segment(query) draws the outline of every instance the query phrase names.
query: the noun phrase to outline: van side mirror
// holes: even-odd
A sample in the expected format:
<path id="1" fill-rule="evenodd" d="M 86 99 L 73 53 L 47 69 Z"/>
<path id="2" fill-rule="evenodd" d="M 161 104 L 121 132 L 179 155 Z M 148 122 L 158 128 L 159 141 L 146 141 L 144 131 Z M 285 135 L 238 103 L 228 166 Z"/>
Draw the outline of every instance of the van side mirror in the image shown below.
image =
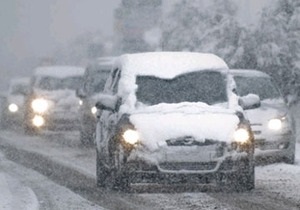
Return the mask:
<path id="1" fill-rule="evenodd" d="M 86 98 L 87 94 L 86 93 L 83 89 L 84 88 L 78 88 L 80 89 L 76 89 L 76 95 L 77 97 L 83 99 L 81 98 Z"/>
<path id="2" fill-rule="evenodd" d="M 113 111 L 117 111 L 119 109 L 120 105 L 120 101 L 121 101 L 119 97 L 115 95 L 103 94 L 101 93 L 96 96 L 97 103 L 96 104 L 96 108 L 99 109 Z"/>
<path id="3" fill-rule="evenodd" d="M 259 96 L 255 94 L 249 94 L 245 96 L 239 98 L 239 104 L 244 110 L 253 109 L 260 107 L 261 104 Z"/>

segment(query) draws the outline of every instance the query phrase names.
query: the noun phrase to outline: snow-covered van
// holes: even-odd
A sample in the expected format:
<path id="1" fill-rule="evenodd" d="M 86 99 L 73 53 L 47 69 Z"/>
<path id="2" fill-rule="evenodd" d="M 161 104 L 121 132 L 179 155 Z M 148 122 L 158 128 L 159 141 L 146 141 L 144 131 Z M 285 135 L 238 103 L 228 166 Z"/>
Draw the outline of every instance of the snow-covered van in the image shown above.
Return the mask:
<path id="1" fill-rule="evenodd" d="M 30 79 L 29 77 L 21 77 L 19 78 L 13 78 L 10 82 L 8 91 L 4 98 L 5 98 L 1 108 L 1 127 L 4 128 L 10 128 L 14 126 L 18 126 L 22 125 L 24 118 L 24 110 L 25 98 L 28 91 Z"/>
<path id="2" fill-rule="evenodd" d="M 254 70 L 237 69 L 229 71 L 233 75 L 237 86 L 236 90 L 238 95 L 243 96 L 250 94 L 255 94 L 259 96 L 261 103 L 260 107 L 245 111 L 247 117 L 250 121 L 255 138 L 255 157 L 258 163 L 262 162 L 266 162 L 284 161 L 288 163 L 294 163 L 295 157 L 295 148 L 296 136 L 295 123 L 293 117 L 289 111 L 289 109 L 277 87 L 270 76 L 260 71 Z"/>
<path id="3" fill-rule="evenodd" d="M 112 68 L 112 65 L 115 58 L 113 57 L 100 57 L 88 64 L 85 70 L 83 81 L 82 85 L 76 92 L 77 97 L 80 98 L 80 107 L 79 111 L 80 127 L 80 137 L 81 143 L 85 145 L 94 143 L 94 136 L 96 124 L 96 114 L 97 110 L 95 106 L 96 102 L 96 97 L 99 92 L 103 91 L 104 86 Z"/>
<path id="4" fill-rule="evenodd" d="M 234 82 L 228 75 L 228 68 L 225 62 L 215 55 L 189 52 L 150 52 L 148 53 L 126 54 L 121 56 L 116 61 L 102 93 L 98 95 L 98 101 L 96 105 L 99 110 L 96 131 L 97 165 L 97 182 L 98 186 L 116 187 L 121 189 L 128 188 L 133 184 L 142 182 L 173 183 L 180 182 L 213 183 L 219 186 L 233 187 L 237 190 L 249 190 L 254 188 L 254 165 L 253 161 L 254 145 L 254 138 L 248 121 L 245 117 L 242 110 L 259 105 L 259 100 L 256 96 L 240 98 L 243 108 L 238 104 L 239 98 L 234 92 Z"/>
<path id="5" fill-rule="evenodd" d="M 71 66 L 44 66 L 36 68 L 31 79 L 30 93 L 27 98 L 26 103 L 25 121 L 24 126 L 25 132 L 34 133 L 46 128 L 51 129 L 78 129 L 79 123 L 78 115 L 79 105 L 79 100 L 76 96 L 76 89 L 79 88 L 82 82 L 84 72 L 84 68 Z"/>

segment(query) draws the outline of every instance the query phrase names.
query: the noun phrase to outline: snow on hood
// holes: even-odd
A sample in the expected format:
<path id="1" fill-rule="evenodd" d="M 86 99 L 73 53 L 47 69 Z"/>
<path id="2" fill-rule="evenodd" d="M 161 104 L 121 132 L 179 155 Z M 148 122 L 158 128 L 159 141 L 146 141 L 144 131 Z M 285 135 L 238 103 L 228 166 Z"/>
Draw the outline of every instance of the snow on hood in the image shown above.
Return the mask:
<path id="1" fill-rule="evenodd" d="M 261 105 L 259 108 L 247 110 L 245 111 L 246 115 L 252 124 L 263 124 L 271 119 L 285 116 L 287 114 L 288 110 L 288 109 L 283 99 L 274 99 L 272 100 L 268 99 L 270 100 L 265 100 L 261 101 Z"/>
<path id="2" fill-rule="evenodd" d="M 184 102 L 186 103 L 174 104 L 160 104 L 155 106 L 147 107 L 138 110 L 130 115 L 130 121 L 140 133 L 142 144 L 147 147 L 150 151 L 154 151 L 160 147 L 166 145 L 166 140 L 171 139 L 189 136 L 200 142 L 204 142 L 205 139 L 216 140 L 226 142 L 230 142 L 232 139 L 232 135 L 236 128 L 239 122 L 238 118 L 232 110 L 212 106 L 202 103 L 192 103 Z"/>

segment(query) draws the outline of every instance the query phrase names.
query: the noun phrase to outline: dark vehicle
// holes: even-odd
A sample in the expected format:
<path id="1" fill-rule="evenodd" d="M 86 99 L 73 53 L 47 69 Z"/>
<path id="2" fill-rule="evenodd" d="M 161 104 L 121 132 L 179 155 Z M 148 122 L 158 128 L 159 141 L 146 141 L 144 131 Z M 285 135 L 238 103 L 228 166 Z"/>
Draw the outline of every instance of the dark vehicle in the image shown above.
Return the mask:
<path id="1" fill-rule="evenodd" d="M 31 79 L 30 93 L 26 100 L 25 120 L 24 125 L 25 132 L 34 134 L 44 129 L 61 130 L 78 129 L 79 123 L 78 117 L 79 103 L 75 93 L 77 88 L 81 85 L 83 79 L 84 69 L 85 68 L 69 66 L 49 66 L 45 67 L 40 67 L 36 68 L 34 74 Z"/>
<path id="2" fill-rule="evenodd" d="M 16 126 L 20 126 L 23 124 L 24 116 L 24 106 L 26 94 L 28 93 L 30 79 L 26 77 L 22 78 L 15 78 L 10 81 L 9 89 L 8 92 L 3 99 L 1 110 L 2 111 L 1 116 L 1 127 L 4 128 L 10 128 Z"/>
<path id="3" fill-rule="evenodd" d="M 98 96 L 99 100 L 95 106 L 102 111 L 101 116 L 99 110 L 96 132 L 97 164 L 97 185 L 122 189 L 128 189 L 132 184 L 149 182 L 162 183 L 182 183 L 186 182 L 207 183 L 213 183 L 220 187 L 224 185 L 239 190 L 249 190 L 254 188 L 254 163 L 253 159 L 254 147 L 254 138 L 248 121 L 243 114 L 243 109 L 258 106 L 259 102 L 258 97 L 251 97 L 239 98 L 234 92 L 234 82 L 228 75 L 228 67 L 222 59 L 212 54 L 208 54 L 181 52 L 158 52 L 154 53 L 129 54 L 121 56 L 116 62 L 104 88 L 104 92 Z M 243 108 L 237 102 L 244 104 Z"/>
<path id="4" fill-rule="evenodd" d="M 80 118 L 80 139 L 83 145 L 88 145 L 94 143 L 94 138 L 96 123 L 96 115 L 97 109 L 95 105 L 97 101 L 97 94 L 103 90 L 106 80 L 111 70 L 114 59 L 113 57 L 103 57 L 96 60 L 96 61 L 88 65 L 86 69 L 85 69 L 83 86 L 77 90 L 76 94 L 80 99 L 79 120 Z"/>
<path id="5" fill-rule="evenodd" d="M 255 136 L 255 155 L 257 162 L 273 162 L 282 161 L 293 164 L 295 159 L 295 147 L 296 137 L 295 122 L 289 111 L 289 109 L 279 90 L 268 74 L 255 70 L 229 70 L 234 77 L 237 87 L 237 92 L 241 97 L 252 93 L 260 96 L 261 106 L 255 109 L 248 110 L 245 112 L 251 124 L 251 126 Z"/>

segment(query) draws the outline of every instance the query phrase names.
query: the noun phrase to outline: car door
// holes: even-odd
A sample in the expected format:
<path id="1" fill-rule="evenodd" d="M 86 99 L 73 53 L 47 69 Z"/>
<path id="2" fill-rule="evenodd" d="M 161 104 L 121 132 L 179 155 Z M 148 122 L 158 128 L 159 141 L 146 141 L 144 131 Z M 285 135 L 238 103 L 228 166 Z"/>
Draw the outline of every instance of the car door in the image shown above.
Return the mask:
<path id="1" fill-rule="evenodd" d="M 116 126 L 118 113 L 113 111 L 114 110 L 102 110 L 100 115 L 98 111 L 97 120 L 96 138 L 99 154 L 102 160 L 107 164 L 109 163 L 109 142 L 115 133 Z M 110 95 L 117 95 L 119 79 L 120 79 L 120 72 L 122 72 L 118 69 L 114 69 L 112 73 L 108 79 L 104 89 L 104 93 Z"/>

